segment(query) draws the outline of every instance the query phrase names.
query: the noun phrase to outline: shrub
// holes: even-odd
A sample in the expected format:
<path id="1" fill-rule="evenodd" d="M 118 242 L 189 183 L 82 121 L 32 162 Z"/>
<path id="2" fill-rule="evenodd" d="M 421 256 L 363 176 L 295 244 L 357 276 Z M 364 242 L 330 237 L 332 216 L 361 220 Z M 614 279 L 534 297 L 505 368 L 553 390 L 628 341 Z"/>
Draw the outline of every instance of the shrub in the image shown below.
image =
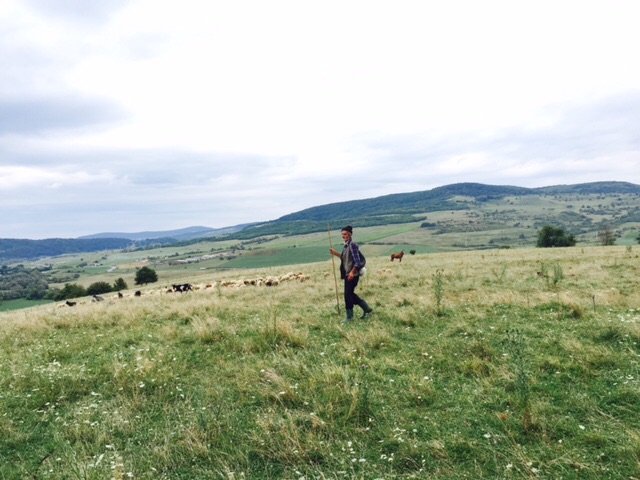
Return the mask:
<path id="1" fill-rule="evenodd" d="M 57 294 L 55 299 L 59 301 L 60 300 L 64 300 L 73 298 L 82 297 L 87 295 L 87 290 L 83 286 L 76 284 L 71 284 L 67 283 L 61 291 Z"/>
<path id="2" fill-rule="evenodd" d="M 113 287 L 113 291 L 119 291 L 128 289 L 128 286 L 124 279 L 120 277 L 114 283 Z"/>
<path id="3" fill-rule="evenodd" d="M 98 295 L 111 292 L 112 288 L 110 284 L 103 281 L 98 281 L 100 282 L 95 282 L 90 285 L 87 289 L 87 295 Z"/>
<path id="4" fill-rule="evenodd" d="M 145 266 L 140 268 L 137 272 L 135 278 L 135 285 L 141 285 L 149 283 L 153 283 L 158 281 L 158 277 L 156 271 L 150 268 Z"/>
<path id="5" fill-rule="evenodd" d="M 575 236 L 573 234 L 565 235 L 564 229 L 547 225 L 542 228 L 538 233 L 538 238 L 536 247 L 548 248 L 551 247 L 564 247 L 575 246 L 576 242 Z"/>

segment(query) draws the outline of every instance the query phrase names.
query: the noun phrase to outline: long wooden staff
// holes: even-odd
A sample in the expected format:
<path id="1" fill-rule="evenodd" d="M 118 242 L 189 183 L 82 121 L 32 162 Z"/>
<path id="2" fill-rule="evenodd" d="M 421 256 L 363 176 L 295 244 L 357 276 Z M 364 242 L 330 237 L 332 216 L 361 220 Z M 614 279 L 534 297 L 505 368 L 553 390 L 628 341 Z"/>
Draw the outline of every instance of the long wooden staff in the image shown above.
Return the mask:
<path id="1" fill-rule="evenodd" d="M 336 298 L 338 315 L 340 315 L 341 314 L 340 307 L 337 278 L 335 267 L 335 255 L 331 254 L 333 270 L 334 280 L 335 284 Z M 330 247 L 333 251 L 333 248 L 331 236 L 330 224 L 328 224 L 328 231 Z"/>

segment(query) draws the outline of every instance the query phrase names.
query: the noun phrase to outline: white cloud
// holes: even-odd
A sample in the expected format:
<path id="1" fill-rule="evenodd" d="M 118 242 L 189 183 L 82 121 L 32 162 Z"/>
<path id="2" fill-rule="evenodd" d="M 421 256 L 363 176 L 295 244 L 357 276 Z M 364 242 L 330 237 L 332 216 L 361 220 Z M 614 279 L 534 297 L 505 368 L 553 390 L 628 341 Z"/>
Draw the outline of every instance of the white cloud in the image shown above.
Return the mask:
<path id="1" fill-rule="evenodd" d="M 505 0 L 433 2 L 412 0 L 336 2 L 185 0 L 179 4 L 161 0 L 114 1 L 98 4 L 42 0 L 6 0 L 0 3 L 0 57 L 5 75 L 0 78 L 0 196 L 11 189 L 11 203 L 26 208 L 8 215 L 0 208 L 3 229 L 24 235 L 64 234 L 68 223 L 9 223 L 8 218 L 29 218 L 28 210 L 46 209 L 45 202 L 72 213 L 87 195 L 85 216 L 67 235 L 88 234 L 100 230 L 122 230 L 125 221 L 135 229 L 158 230 L 195 224 L 217 226 L 269 219 L 318 204 L 428 188 L 463 181 L 531 186 L 599 180 L 640 181 L 640 138 L 634 129 L 639 113 L 640 64 L 634 61 L 640 33 L 635 24 L 635 2 L 514 2 Z M 101 210 L 108 204 L 118 213 L 96 221 L 88 212 Z"/>
<path id="2" fill-rule="evenodd" d="M 0 165 L 0 193 L 13 191 L 23 189 L 34 189 L 34 191 L 42 189 L 56 189 L 68 187 L 86 186 L 90 184 L 101 183 L 108 184 L 116 180 L 115 176 L 105 171 L 95 173 L 91 173 L 84 171 L 70 171 L 64 167 L 52 169 L 34 167 L 4 166 Z"/>

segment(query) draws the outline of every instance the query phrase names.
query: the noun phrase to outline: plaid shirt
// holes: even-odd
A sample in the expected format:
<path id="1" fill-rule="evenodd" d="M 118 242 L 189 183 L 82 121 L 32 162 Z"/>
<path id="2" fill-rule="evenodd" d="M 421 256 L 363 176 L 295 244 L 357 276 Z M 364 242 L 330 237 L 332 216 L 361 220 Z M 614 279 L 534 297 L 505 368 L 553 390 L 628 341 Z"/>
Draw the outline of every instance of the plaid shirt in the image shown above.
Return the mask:
<path id="1" fill-rule="evenodd" d="M 364 265 L 364 263 L 361 256 L 359 248 L 356 242 L 350 241 L 344 245 L 342 256 L 344 267 L 347 274 L 348 274 L 354 266 L 359 271 Z M 344 257 L 346 257 L 347 249 L 349 249 L 352 264 L 350 266 L 348 259 Z"/>

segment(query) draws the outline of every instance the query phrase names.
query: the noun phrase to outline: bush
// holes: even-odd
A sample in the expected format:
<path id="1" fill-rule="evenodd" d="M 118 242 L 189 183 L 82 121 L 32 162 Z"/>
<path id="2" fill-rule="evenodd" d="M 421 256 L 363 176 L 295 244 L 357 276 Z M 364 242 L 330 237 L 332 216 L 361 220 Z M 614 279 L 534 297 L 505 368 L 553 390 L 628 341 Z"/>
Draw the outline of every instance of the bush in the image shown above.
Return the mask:
<path id="1" fill-rule="evenodd" d="M 113 287 L 108 283 L 103 281 L 99 281 L 91 284 L 87 289 L 87 295 L 98 295 L 111 292 Z"/>
<path id="2" fill-rule="evenodd" d="M 80 297 L 87 296 L 87 290 L 80 285 L 76 284 L 71 284 L 67 283 L 61 291 L 56 296 L 55 300 L 59 301 L 74 298 Z"/>
<path id="3" fill-rule="evenodd" d="M 158 277 L 156 271 L 150 268 L 145 266 L 140 268 L 137 272 L 135 278 L 135 285 L 141 285 L 149 283 L 153 283 L 158 281 Z"/>
<path id="4" fill-rule="evenodd" d="M 564 247 L 575 246 L 576 242 L 575 236 L 573 234 L 565 235 L 564 229 L 547 225 L 542 228 L 538 233 L 538 238 L 536 247 L 546 248 L 553 247 Z"/>
<path id="5" fill-rule="evenodd" d="M 128 286 L 124 279 L 120 277 L 114 283 L 113 287 L 113 291 L 119 291 L 128 289 Z"/>

